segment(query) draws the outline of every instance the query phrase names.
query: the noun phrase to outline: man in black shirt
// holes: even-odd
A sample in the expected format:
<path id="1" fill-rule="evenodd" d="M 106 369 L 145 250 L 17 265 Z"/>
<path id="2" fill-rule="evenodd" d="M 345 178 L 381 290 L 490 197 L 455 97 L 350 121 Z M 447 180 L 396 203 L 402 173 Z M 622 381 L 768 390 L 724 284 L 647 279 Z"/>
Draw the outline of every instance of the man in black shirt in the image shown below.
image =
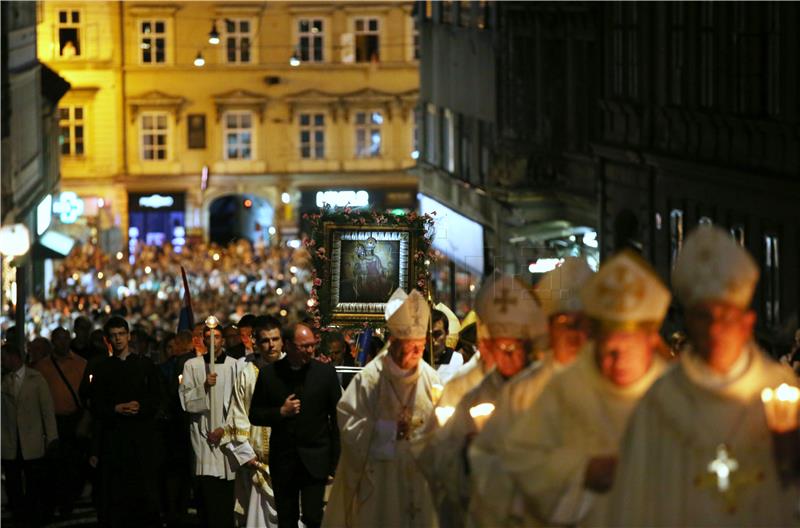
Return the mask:
<path id="1" fill-rule="evenodd" d="M 287 355 L 282 359 L 261 369 L 256 384 L 249 414 L 252 425 L 271 426 L 269 465 L 273 481 L 280 528 L 297 526 L 300 513 L 299 499 L 302 495 L 302 521 L 308 528 L 321 526 L 325 485 L 333 476 L 340 453 L 339 433 L 336 421 L 336 406 L 341 396 L 341 390 L 334 366 L 313 360 L 318 340 L 310 327 L 299 322 L 293 328 L 287 340 Z"/>
<path id="2" fill-rule="evenodd" d="M 106 336 L 112 347 L 113 355 L 103 360 L 97 367 L 91 381 L 90 396 L 93 414 L 100 423 L 101 439 L 98 456 L 102 484 L 101 517 L 113 527 L 122 526 L 141 527 L 160 526 L 155 467 L 155 416 L 161 402 L 161 385 L 157 369 L 148 358 L 129 352 L 130 334 L 127 321 L 115 315 L 104 326 Z"/>

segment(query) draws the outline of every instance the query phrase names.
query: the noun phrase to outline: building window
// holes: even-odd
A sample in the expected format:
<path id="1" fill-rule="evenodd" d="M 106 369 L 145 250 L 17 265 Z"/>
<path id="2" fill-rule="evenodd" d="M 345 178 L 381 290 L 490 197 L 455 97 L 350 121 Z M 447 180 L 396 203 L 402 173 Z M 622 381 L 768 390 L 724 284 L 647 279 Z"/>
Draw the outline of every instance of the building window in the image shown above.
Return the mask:
<path id="1" fill-rule="evenodd" d="M 777 236 L 770 234 L 764 235 L 765 253 L 765 265 L 764 269 L 765 273 L 764 282 L 765 300 L 766 322 L 768 326 L 775 326 L 780 324 L 780 263 L 779 240 Z"/>
<path id="2" fill-rule="evenodd" d="M 59 120 L 60 134 L 59 141 L 61 148 L 61 154 L 68 156 L 80 156 L 84 154 L 84 138 L 85 134 L 84 123 L 84 108 L 81 106 L 68 106 L 59 108 Z"/>
<path id="3" fill-rule="evenodd" d="M 159 112 L 148 112 L 142 114 L 140 118 L 141 155 L 141 159 L 146 161 L 161 160 L 166 160 L 168 157 L 168 149 L 167 145 L 168 137 L 168 117 L 167 113 Z"/>
<path id="4" fill-rule="evenodd" d="M 638 39 L 638 7 L 634 2 L 628 3 L 618 2 L 613 5 L 612 18 L 612 64 L 613 68 L 612 85 L 612 91 L 615 96 L 635 99 L 638 95 L 639 46 Z"/>
<path id="5" fill-rule="evenodd" d="M 303 113 L 299 115 L 300 132 L 299 130 L 300 157 L 303 159 L 324 159 L 325 155 L 325 116 L 321 113 Z"/>
<path id="6" fill-rule="evenodd" d="M 464 27 L 469 27 L 471 18 L 471 0 L 459 0 L 459 26 Z"/>
<path id="7" fill-rule="evenodd" d="M 252 159 L 252 112 L 244 111 L 238 112 L 226 112 L 224 116 L 224 158 L 231 160 L 248 160 Z"/>
<path id="8" fill-rule="evenodd" d="M 448 172 L 453 173 L 455 172 L 454 146 L 454 118 L 453 113 L 449 110 L 445 108 L 442 133 L 443 155 L 443 166 Z"/>
<path id="9" fill-rule="evenodd" d="M 166 62 L 166 22 L 163 20 L 143 20 L 139 22 L 140 35 L 139 44 L 141 53 L 140 57 L 143 64 L 160 64 Z"/>
<path id="10" fill-rule="evenodd" d="M 443 0 L 440 2 L 441 10 L 441 23 L 446 24 L 453 24 L 453 0 Z"/>
<path id="11" fill-rule="evenodd" d="M 81 56 L 81 14 L 79 10 L 58 10 L 58 27 L 59 55 L 63 58 L 68 58 L 76 56 Z"/>
<path id="12" fill-rule="evenodd" d="M 415 108 L 413 115 L 412 143 L 412 150 L 410 154 L 411 158 L 415 160 L 419 159 L 420 139 L 420 133 L 421 133 L 419 125 L 421 117 L 420 116 L 421 112 L 419 108 Z"/>
<path id="13" fill-rule="evenodd" d="M 778 116 L 781 112 L 781 19 L 781 9 L 784 7 L 775 3 L 769 3 L 768 6 L 768 74 L 767 78 L 768 88 L 768 111 L 771 116 Z"/>
<path id="14" fill-rule="evenodd" d="M 733 62 L 734 76 L 735 101 L 736 111 L 744 115 L 759 116 L 765 115 L 767 66 L 765 54 L 767 50 L 766 33 L 763 28 L 761 16 L 763 12 L 760 6 L 752 8 L 747 3 L 733 3 L 735 27 L 735 32 L 733 36 L 734 58 Z"/>
<path id="15" fill-rule="evenodd" d="M 491 138 L 489 125 L 481 121 L 479 124 L 480 158 L 479 173 L 479 184 L 484 185 L 488 182 L 491 164 L 491 155 L 490 146 Z"/>
<path id="16" fill-rule="evenodd" d="M 355 114 L 356 158 L 370 158 L 380 156 L 381 152 L 383 115 L 380 111 L 372 111 L 366 112 L 362 111 Z"/>
<path id="17" fill-rule="evenodd" d="M 700 24 L 699 28 L 700 50 L 700 103 L 703 108 L 712 108 L 715 102 L 716 70 L 716 34 L 714 16 L 714 6 L 713 2 L 702 2 L 698 4 L 700 11 Z"/>
<path id="18" fill-rule="evenodd" d="M 420 40 L 419 25 L 419 21 L 417 17 L 412 17 L 412 35 L 413 57 L 414 60 L 419 60 L 420 56 L 420 46 L 421 48 Z"/>
<path id="19" fill-rule="evenodd" d="M 685 60 L 685 41 L 686 37 L 685 4 L 678 2 L 670 4 L 671 14 L 670 41 L 670 64 L 671 74 L 670 95 L 671 103 L 675 105 L 682 105 L 684 98 Z"/>
<path id="20" fill-rule="evenodd" d="M 322 19 L 300 19 L 298 22 L 298 44 L 301 62 L 323 62 L 324 58 L 324 24 Z"/>
<path id="21" fill-rule="evenodd" d="M 356 51 L 356 62 L 378 62 L 380 59 L 380 51 L 379 22 L 378 18 L 356 18 L 354 22 Z"/>
<path id="22" fill-rule="evenodd" d="M 471 143 L 470 138 L 463 133 L 463 123 L 462 125 L 462 132 L 460 146 L 460 165 L 461 177 L 466 181 L 472 182 L 471 157 Z"/>
<path id="23" fill-rule="evenodd" d="M 484 29 L 488 27 L 489 23 L 489 2 L 486 0 L 480 0 L 478 3 L 478 10 L 476 19 L 475 24 L 479 29 Z"/>
<path id="24" fill-rule="evenodd" d="M 684 233 L 684 214 L 682 210 L 678 209 L 673 209 L 670 213 L 670 248 L 671 267 L 674 267 L 678 256 L 682 248 Z"/>
<path id="25" fill-rule="evenodd" d="M 438 165 L 439 159 L 438 144 L 438 133 L 439 129 L 438 122 L 438 112 L 436 106 L 432 104 L 428 104 L 426 108 L 425 131 L 425 150 L 426 160 L 433 165 Z"/>
<path id="26" fill-rule="evenodd" d="M 225 19 L 225 36 L 224 40 L 225 44 L 226 59 L 227 63 L 236 64 L 247 64 L 251 62 L 252 26 L 251 20 L 247 19 Z"/>

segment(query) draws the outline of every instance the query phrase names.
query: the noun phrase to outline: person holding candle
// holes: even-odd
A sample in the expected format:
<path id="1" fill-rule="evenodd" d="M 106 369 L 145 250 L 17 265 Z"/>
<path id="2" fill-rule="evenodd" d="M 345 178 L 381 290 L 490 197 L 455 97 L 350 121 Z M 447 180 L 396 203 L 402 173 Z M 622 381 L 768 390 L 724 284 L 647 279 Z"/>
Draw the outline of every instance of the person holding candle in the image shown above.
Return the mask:
<path id="1" fill-rule="evenodd" d="M 464 395 L 448 422 L 432 436 L 421 459 L 425 461 L 423 466 L 437 504 L 440 527 L 460 527 L 465 525 L 471 493 L 470 471 L 467 460 L 467 451 L 471 442 L 494 411 L 494 404 L 504 385 L 527 366 L 533 355 L 534 342 L 546 334 L 547 328 L 546 317 L 526 285 L 511 276 L 497 274 L 484 282 L 476 298 L 476 308 L 480 323 L 478 327 L 478 342 L 482 356 L 494 357 L 495 365 L 478 385 Z"/>
<path id="2" fill-rule="evenodd" d="M 127 320 L 113 315 L 104 326 L 105 334 L 114 354 L 101 360 L 92 375 L 90 397 L 92 413 L 98 424 L 95 432 L 99 437 L 97 455 L 101 486 L 99 518 L 102 524 L 113 526 L 149 527 L 160 526 L 156 464 L 156 415 L 163 401 L 159 371 L 149 358 L 133 353 L 130 347 L 131 337 Z"/>
<path id="3" fill-rule="evenodd" d="M 546 525 L 592 526 L 604 524 L 609 514 L 607 493 L 613 481 L 619 444 L 629 417 L 638 401 L 663 371 L 665 363 L 653 352 L 659 338 L 657 331 L 667 311 L 671 296 L 654 271 L 639 255 L 629 250 L 624 250 L 606 261 L 599 271 L 586 281 L 579 292 L 585 313 L 591 320 L 594 341 L 588 341 L 575 361 L 561 372 L 554 374 L 532 407 L 521 413 L 507 432 L 501 454 L 504 470 L 510 475 L 523 498 L 523 518 L 533 518 Z"/>
<path id="4" fill-rule="evenodd" d="M 219 446 L 223 436 L 226 419 L 231 406 L 234 385 L 238 375 L 239 363 L 225 353 L 221 329 L 214 316 L 207 318 L 203 334 L 205 354 L 188 359 L 184 364 L 181 382 L 178 389 L 183 409 L 191 416 L 189 428 L 192 448 L 194 455 L 194 468 L 200 499 L 199 513 L 201 525 L 211 527 L 234 527 L 234 485 L 235 473 L 231 465 L 233 458 L 228 451 Z"/>
<path id="5" fill-rule="evenodd" d="M 503 471 L 501 454 L 505 435 L 521 414 L 532 406 L 554 374 L 561 371 L 574 361 L 588 338 L 588 326 L 579 294 L 580 288 L 594 274 L 584 259 L 575 257 L 567 257 L 559 267 L 543 275 L 535 286 L 534 293 L 548 319 L 548 329 L 550 348 L 544 355 L 543 359 L 531 365 L 503 385 L 496 400 L 496 410 L 472 442 L 469 451 L 472 487 L 469 509 L 470 522 L 478 526 L 527 526 L 536 522 L 525 516 L 524 508 L 520 508 L 521 496 L 507 472 Z"/>
<path id="6" fill-rule="evenodd" d="M 436 518 L 429 488 L 413 456 L 433 427 L 432 387 L 440 382 L 437 372 L 422 359 L 426 341 L 430 309 L 424 297 L 416 289 L 408 295 L 399 288 L 386 303 L 385 315 L 391 335 L 388 346 L 351 381 L 338 406 L 338 420 L 341 433 L 342 453 L 322 526 L 334 527 L 365 527 L 394 526 L 436 528 Z"/>
<path id="7" fill-rule="evenodd" d="M 684 308 L 689 345 L 677 365 L 653 386 L 637 407 L 622 445 L 620 470 L 613 494 L 612 525 L 637 526 L 789 526 L 796 522 L 797 486 L 782 486 L 777 465 L 788 459 L 785 455 L 775 458 L 770 425 L 761 398 L 763 389 L 777 389 L 781 384 L 798 385 L 791 370 L 771 360 L 752 340 L 756 316 L 750 305 L 760 271 L 752 258 L 727 232 L 712 226 L 700 226 L 687 237 L 673 270 L 672 283 L 676 296 Z M 798 440 L 795 420 L 795 431 L 776 431 L 778 439 L 788 434 L 796 451 Z"/>

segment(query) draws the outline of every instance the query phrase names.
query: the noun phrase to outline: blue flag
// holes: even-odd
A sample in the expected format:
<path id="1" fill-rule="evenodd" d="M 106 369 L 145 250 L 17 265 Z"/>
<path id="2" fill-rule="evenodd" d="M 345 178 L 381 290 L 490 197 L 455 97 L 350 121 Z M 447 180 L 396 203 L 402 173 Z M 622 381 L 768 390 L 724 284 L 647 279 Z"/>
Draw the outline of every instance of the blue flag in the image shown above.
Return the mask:
<path id="1" fill-rule="evenodd" d="M 364 366 L 371 351 L 371 345 L 372 329 L 367 326 L 357 339 L 357 349 L 358 351 L 356 361 L 359 366 Z"/>
<path id="2" fill-rule="evenodd" d="M 193 311 L 192 311 L 190 290 L 186 274 L 182 265 L 181 267 L 181 271 L 184 288 L 184 305 L 180 311 L 177 331 L 187 330 L 192 331 L 194 324 Z"/>

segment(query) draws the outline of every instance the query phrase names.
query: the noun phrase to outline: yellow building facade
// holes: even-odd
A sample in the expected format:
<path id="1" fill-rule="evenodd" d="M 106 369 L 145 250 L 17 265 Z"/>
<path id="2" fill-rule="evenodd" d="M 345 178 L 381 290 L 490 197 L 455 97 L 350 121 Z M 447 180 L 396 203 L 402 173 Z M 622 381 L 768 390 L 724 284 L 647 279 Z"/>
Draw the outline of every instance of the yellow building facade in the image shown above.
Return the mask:
<path id="1" fill-rule="evenodd" d="M 291 235 L 300 210 L 308 210 L 316 192 L 366 190 L 380 207 L 413 207 L 417 180 L 407 172 L 416 159 L 415 129 L 418 88 L 417 40 L 411 2 L 41 2 L 38 32 L 38 57 L 73 86 L 60 105 L 62 191 L 73 191 L 89 205 L 84 214 L 97 214 L 100 230 L 116 225 L 126 236 L 131 214 L 156 203 L 135 201 L 156 194 L 168 197 L 181 210 L 188 235 L 208 235 L 210 207 L 215 199 L 228 195 L 250 195 L 265 201 L 275 213 L 271 224 Z"/>

